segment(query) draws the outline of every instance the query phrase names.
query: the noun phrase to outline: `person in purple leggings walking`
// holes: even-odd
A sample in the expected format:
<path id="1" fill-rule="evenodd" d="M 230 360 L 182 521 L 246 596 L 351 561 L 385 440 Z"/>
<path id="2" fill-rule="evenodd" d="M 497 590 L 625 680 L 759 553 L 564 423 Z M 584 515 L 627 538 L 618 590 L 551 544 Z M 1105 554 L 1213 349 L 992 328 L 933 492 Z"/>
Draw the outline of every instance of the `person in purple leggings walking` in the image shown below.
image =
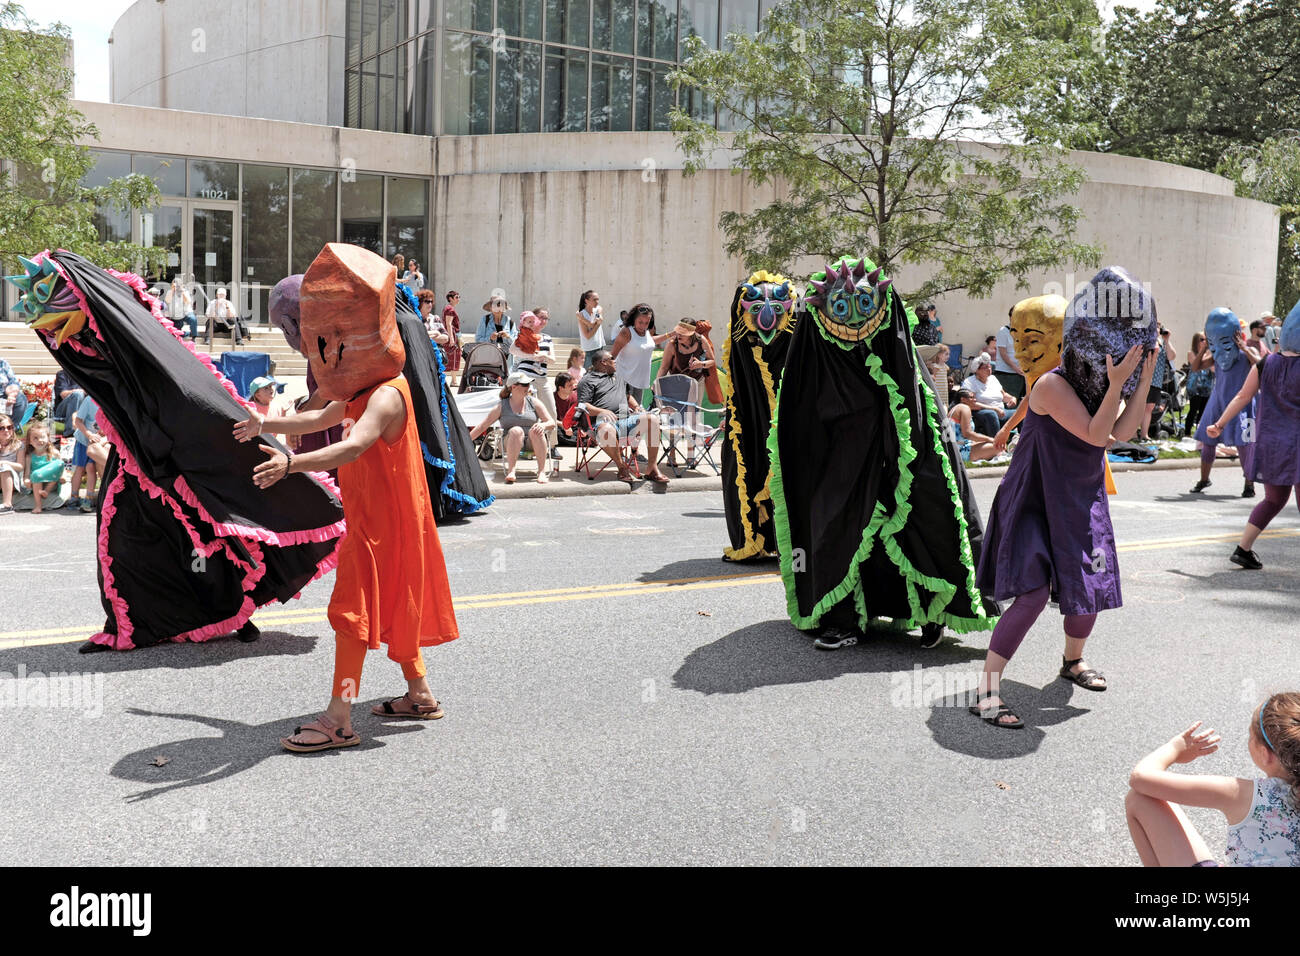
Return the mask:
<path id="1" fill-rule="evenodd" d="M 1279 341 L 1279 351 L 1266 355 L 1250 369 L 1240 390 L 1206 432 L 1211 439 L 1218 439 L 1225 429 L 1225 424 L 1232 421 L 1253 402 L 1257 402 L 1257 424 L 1253 470 L 1246 477 L 1263 482 L 1265 489 L 1264 499 L 1253 509 L 1238 545 L 1229 560 L 1249 570 L 1259 570 L 1264 566 L 1253 550 L 1253 545 L 1260 534 L 1285 506 L 1294 486 L 1300 508 L 1300 305 L 1299 301 L 1284 322 Z"/>
<path id="2" fill-rule="evenodd" d="M 1132 435 L 1145 411 L 1144 401 L 1155 369 L 1156 311 L 1150 295 L 1123 269 L 1108 266 L 1075 296 L 1066 311 L 1060 367 L 1038 378 L 1028 398 L 1029 406 L 1012 462 L 994 497 L 977 574 L 978 588 L 999 602 L 1015 599 L 995 626 L 972 714 L 999 728 L 1022 728 L 1025 724 L 1000 696 L 1000 675 L 1051 597 L 1064 615 L 1065 651 L 1060 676 L 1090 691 L 1105 691 L 1106 679 L 1083 660 L 1083 648 L 1099 611 L 1122 606 L 1117 554 L 1105 487 L 1105 449 L 1114 434 Z"/>

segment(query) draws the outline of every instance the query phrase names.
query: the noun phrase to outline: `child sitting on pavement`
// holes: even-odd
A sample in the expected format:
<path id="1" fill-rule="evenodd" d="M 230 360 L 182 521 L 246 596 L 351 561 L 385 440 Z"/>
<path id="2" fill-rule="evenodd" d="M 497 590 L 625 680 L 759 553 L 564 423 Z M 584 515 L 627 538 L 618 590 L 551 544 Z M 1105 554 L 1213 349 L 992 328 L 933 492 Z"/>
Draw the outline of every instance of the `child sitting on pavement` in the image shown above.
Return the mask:
<path id="1" fill-rule="evenodd" d="M 41 514 L 47 499 L 54 498 L 50 509 L 55 509 L 61 505 L 57 498 L 64 470 L 63 459 L 51 441 L 48 428 L 44 422 L 37 422 L 29 425 L 25 438 L 26 478 L 31 490 L 33 501 L 32 514 Z"/>

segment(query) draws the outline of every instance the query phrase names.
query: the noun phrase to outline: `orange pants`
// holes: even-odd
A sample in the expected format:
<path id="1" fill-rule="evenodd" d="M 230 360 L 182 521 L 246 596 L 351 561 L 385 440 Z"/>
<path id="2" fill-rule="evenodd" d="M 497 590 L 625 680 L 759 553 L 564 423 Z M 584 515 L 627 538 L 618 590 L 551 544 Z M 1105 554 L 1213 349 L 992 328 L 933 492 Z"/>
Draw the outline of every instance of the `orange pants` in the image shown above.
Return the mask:
<path id="1" fill-rule="evenodd" d="M 358 697 L 360 678 L 368 645 L 363 641 L 356 638 L 336 635 L 336 654 L 332 696 L 354 700 Z M 417 657 L 415 661 L 401 663 L 403 676 L 408 680 L 414 680 L 426 676 L 426 669 L 421 653 L 417 647 Z"/>

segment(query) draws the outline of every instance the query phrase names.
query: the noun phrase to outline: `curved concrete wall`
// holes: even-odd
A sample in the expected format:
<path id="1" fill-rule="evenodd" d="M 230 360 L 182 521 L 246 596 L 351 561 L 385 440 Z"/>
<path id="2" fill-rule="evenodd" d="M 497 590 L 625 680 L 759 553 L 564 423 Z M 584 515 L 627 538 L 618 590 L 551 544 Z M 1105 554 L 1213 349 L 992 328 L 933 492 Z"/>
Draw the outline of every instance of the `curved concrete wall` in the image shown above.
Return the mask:
<path id="1" fill-rule="evenodd" d="M 724 255 L 717 220 L 723 210 L 752 208 L 771 200 L 771 188 L 754 188 L 728 168 L 726 154 L 716 155 L 707 170 L 687 177 L 671 133 L 619 133 L 443 137 L 436 140 L 433 269 L 436 284 L 463 292 L 463 316 L 471 314 L 495 286 L 505 289 L 514 308 L 548 305 L 555 334 L 575 337 L 577 296 L 586 288 L 601 290 L 606 307 L 616 311 L 643 299 L 655 305 L 661 332 L 683 314 L 706 319 L 723 328 L 736 282 L 751 271 Z M 1085 215 L 1079 236 L 1104 248 L 1103 264 L 1120 264 L 1149 286 L 1181 357 L 1210 309 L 1224 304 L 1250 319 L 1273 304 L 1279 214 L 1272 205 L 1235 197 L 1230 181 L 1202 171 L 1123 156 L 1076 152 L 1071 157 L 1090 178 L 1074 199 Z M 983 301 L 956 294 L 937 300 L 947 342 L 962 342 L 968 352 L 1003 323 L 1009 307 L 1023 297 L 1056 290 L 1069 297 L 1094 271 L 1084 269 L 1029 276 L 1027 291 L 1005 282 Z M 916 283 L 919 270 L 896 275 L 900 289 Z M 815 271 L 821 263 L 797 263 L 803 271 Z"/>
<path id="2" fill-rule="evenodd" d="M 345 3 L 332 0 L 139 0 L 116 21 L 110 39 L 111 98 L 114 103 L 342 126 L 345 64 Z"/>

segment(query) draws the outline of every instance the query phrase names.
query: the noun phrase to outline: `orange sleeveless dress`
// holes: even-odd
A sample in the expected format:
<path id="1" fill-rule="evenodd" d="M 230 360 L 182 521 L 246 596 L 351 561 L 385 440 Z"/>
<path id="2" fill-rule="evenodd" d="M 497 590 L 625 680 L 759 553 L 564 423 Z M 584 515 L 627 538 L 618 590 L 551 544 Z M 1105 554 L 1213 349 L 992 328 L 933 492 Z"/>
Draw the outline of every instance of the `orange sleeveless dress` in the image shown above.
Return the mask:
<path id="1" fill-rule="evenodd" d="M 445 563 L 433 516 L 409 386 L 401 375 L 376 386 L 347 404 L 346 419 L 358 422 L 376 388 L 392 387 L 402 395 L 407 415 L 402 437 L 390 445 L 382 436 L 356 460 L 337 469 L 348 530 L 339 548 L 336 580 L 327 616 L 338 636 L 354 636 L 373 649 L 387 643 L 388 657 L 398 663 L 415 661 L 420 648 L 453 640 L 459 636 Z"/>

